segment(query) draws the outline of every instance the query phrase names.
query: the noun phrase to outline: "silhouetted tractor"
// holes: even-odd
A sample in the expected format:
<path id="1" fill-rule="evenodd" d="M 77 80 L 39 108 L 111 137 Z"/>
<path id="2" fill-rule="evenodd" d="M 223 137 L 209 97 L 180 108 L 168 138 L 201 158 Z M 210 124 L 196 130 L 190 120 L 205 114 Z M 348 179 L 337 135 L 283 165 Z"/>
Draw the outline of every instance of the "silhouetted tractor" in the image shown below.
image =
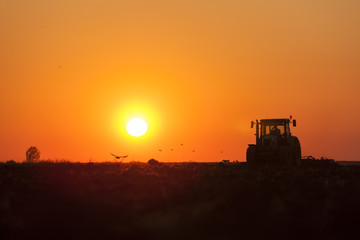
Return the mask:
<path id="1" fill-rule="evenodd" d="M 251 122 L 251 129 L 256 125 L 256 144 L 249 144 L 246 155 L 246 159 L 249 164 L 264 163 L 268 163 L 272 164 L 275 163 L 287 165 L 301 165 L 301 148 L 300 143 L 297 137 L 291 135 L 290 128 L 291 122 L 295 128 L 296 124 L 296 120 L 292 120 L 291 115 L 290 118 L 282 119 L 261 119 L 259 123 L 258 119 L 254 124 L 254 121 Z"/>

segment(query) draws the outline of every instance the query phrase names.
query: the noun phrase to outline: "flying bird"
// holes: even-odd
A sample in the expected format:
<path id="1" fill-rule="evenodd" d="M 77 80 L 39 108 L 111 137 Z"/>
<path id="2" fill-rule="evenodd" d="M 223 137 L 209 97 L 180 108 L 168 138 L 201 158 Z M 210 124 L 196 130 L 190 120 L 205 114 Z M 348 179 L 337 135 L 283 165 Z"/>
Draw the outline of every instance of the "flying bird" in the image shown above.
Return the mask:
<path id="1" fill-rule="evenodd" d="M 129 156 L 127 155 L 119 156 L 112 153 L 110 154 L 116 158 L 117 159 L 126 158 Z"/>

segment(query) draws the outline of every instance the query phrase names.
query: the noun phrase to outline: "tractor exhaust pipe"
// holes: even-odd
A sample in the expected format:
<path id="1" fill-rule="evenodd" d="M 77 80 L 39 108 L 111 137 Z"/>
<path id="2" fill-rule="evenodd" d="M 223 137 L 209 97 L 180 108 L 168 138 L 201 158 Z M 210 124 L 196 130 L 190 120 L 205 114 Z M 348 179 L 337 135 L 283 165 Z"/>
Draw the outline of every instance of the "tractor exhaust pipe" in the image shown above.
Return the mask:
<path id="1" fill-rule="evenodd" d="M 259 135 L 259 123 L 257 119 L 256 121 L 256 145 L 259 146 L 259 138 L 260 140 Z"/>

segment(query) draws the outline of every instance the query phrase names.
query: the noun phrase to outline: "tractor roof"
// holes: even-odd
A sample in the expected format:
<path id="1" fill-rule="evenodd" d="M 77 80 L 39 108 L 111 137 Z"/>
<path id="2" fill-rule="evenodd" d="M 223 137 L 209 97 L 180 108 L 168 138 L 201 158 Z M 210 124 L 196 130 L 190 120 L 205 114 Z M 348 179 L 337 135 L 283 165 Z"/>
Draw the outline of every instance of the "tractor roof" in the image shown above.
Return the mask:
<path id="1" fill-rule="evenodd" d="M 278 124 L 289 123 L 290 121 L 290 119 L 286 119 L 288 118 L 284 119 L 260 119 L 261 124 L 262 123 L 271 124 Z"/>

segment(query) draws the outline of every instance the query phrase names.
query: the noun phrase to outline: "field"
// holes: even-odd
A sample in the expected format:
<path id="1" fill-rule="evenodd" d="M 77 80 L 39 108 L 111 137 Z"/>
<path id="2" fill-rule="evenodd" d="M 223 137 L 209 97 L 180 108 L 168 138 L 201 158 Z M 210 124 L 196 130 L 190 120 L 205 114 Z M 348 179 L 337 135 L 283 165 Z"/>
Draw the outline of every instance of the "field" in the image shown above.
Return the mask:
<path id="1" fill-rule="evenodd" d="M 36 238 L 61 239 L 218 239 L 345 239 L 355 234 L 359 234 L 360 204 L 360 166 L 289 167 L 273 166 L 249 166 L 239 163 L 170 163 L 155 165 L 144 163 L 62 163 L 41 162 L 33 164 L 8 162 L 0 164 L 0 239 Z"/>

